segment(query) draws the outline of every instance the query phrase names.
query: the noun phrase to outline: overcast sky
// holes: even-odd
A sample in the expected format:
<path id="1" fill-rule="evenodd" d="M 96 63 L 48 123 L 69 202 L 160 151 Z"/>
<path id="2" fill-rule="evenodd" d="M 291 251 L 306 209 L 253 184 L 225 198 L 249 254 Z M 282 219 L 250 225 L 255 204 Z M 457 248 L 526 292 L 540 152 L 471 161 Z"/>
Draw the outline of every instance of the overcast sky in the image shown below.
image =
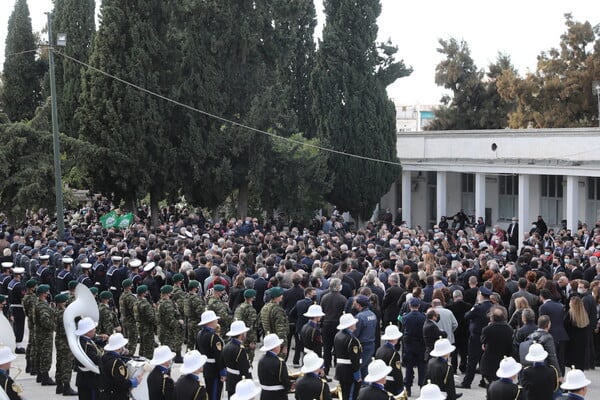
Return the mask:
<path id="1" fill-rule="evenodd" d="M 437 104 L 444 91 L 434 84 L 435 66 L 443 57 L 436 51 L 439 38 L 465 40 L 469 46 L 476 65 L 481 69 L 495 61 L 499 51 L 508 54 L 521 74 L 529 70 L 535 70 L 536 57 L 542 51 L 558 46 L 561 34 L 565 32 L 564 14 L 570 12 L 576 21 L 588 21 L 594 25 L 600 23 L 600 1 L 582 0 L 548 0 L 544 1 L 522 0 L 509 0 L 493 2 L 470 0 L 445 1 L 441 0 L 382 0 L 382 13 L 379 20 L 380 40 L 390 39 L 400 48 L 396 56 L 414 69 L 411 76 L 400 79 L 388 88 L 389 96 L 403 104 Z M 44 13 L 52 9 L 52 0 L 28 0 L 34 30 L 41 30 L 45 26 L 47 17 Z M 0 15 L 0 63 L 4 63 L 4 50 L 8 17 L 14 8 L 14 0 L 2 0 L 3 6 Z M 315 0 L 317 8 L 322 20 L 322 0 Z"/>

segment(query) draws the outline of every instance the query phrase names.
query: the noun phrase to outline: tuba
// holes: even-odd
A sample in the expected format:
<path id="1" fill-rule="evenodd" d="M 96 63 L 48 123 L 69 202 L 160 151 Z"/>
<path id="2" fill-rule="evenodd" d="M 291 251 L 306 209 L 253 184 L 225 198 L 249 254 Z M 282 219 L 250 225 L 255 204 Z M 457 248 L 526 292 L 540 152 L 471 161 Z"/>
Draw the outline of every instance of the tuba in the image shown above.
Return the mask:
<path id="1" fill-rule="evenodd" d="M 128 375 L 127 376 L 128 379 L 131 379 L 138 375 L 142 372 L 144 372 L 144 375 L 141 381 L 136 388 L 132 388 L 130 392 L 130 397 L 134 400 L 144 400 L 149 398 L 148 388 L 147 381 L 148 373 L 152 368 L 152 367 L 145 358 L 140 357 L 138 358 L 132 358 L 126 361 Z"/>
<path id="2" fill-rule="evenodd" d="M 79 283 L 75 290 L 75 300 L 66 307 L 63 316 L 63 321 L 66 334 L 68 341 L 69 347 L 75 358 L 83 365 L 82 370 L 90 371 L 99 374 L 99 368 L 87 355 L 82 348 L 79 339 L 75 333 L 76 329 L 76 323 L 75 319 L 78 317 L 89 317 L 97 323 L 99 319 L 99 310 L 95 299 L 90 290 L 84 285 Z"/>
<path id="3" fill-rule="evenodd" d="M 11 324 L 2 312 L 0 312 L 0 345 L 9 347 L 14 353 L 16 346 L 16 340 L 12 325 Z M 0 400 L 10 400 L 7 394 L 1 386 L 0 389 Z"/>

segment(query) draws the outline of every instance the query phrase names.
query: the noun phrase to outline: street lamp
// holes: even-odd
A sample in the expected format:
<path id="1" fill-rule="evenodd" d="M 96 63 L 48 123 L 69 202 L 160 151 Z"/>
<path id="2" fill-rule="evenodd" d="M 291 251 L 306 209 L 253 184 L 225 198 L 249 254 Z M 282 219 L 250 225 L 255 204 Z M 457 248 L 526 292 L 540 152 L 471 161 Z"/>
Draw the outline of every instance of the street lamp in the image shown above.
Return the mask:
<path id="1" fill-rule="evenodd" d="M 60 156 L 60 148 L 58 122 L 57 101 L 57 95 L 55 79 L 54 50 L 52 32 L 52 15 L 48 11 L 47 15 L 48 21 L 49 68 L 50 76 L 51 102 L 52 130 L 53 134 L 53 149 L 55 177 L 56 212 L 58 236 L 59 240 L 64 239 L 64 214 Z M 66 34 L 58 34 L 57 46 L 66 46 Z"/>
<path id="2" fill-rule="evenodd" d="M 600 81 L 593 81 L 592 84 L 592 90 L 593 94 L 596 94 L 598 103 L 598 118 L 599 128 L 600 126 Z"/>

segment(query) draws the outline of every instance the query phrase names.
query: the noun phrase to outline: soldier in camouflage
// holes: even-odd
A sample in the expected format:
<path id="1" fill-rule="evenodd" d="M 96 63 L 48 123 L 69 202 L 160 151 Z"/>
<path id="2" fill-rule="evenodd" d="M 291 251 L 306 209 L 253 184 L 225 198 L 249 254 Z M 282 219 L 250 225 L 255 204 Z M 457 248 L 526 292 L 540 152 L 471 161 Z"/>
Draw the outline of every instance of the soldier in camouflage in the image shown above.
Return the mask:
<path id="1" fill-rule="evenodd" d="M 75 290 L 77 286 L 78 282 L 74 280 L 68 282 L 67 287 L 68 285 L 68 296 L 65 307 L 72 303 L 75 299 Z"/>
<path id="2" fill-rule="evenodd" d="M 239 320 L 244 322 L 246 326 L 250 329 L 245 337 L 244 346 L 248 354 L 248 358 L 251 366 L 254 359 L 254 353 L 256 346 L 258 326 L 258 318 L 257 313 L 252 303 L 256 297 L 256 290 L 252 289 L 248 289 L 244 291 L 245 301 L 236 308 L 234 315 L 234 320 Z"/>
<path id="3" fill-rule="evenodd" d="M 289 330 L 289 321 L 284 309 L 282 308 L 280 304 L 283 294 L 283 289 L 280 287 L 273 287 L 268 291 L 271 301 L 262 308 L 260 312 L 260 318 L 265 334 L 274 333 L 280 338 L 286 338 Z M 287 353 L 287 349 L 284 342 L 279 356 L 284 360 Z"/>
<path id="4" fill-rule="evenodd" d="M 56 384 L 49 376 L 49 371 L 51 367 L 52 360 L 54 325 L 55 320 L 53 311 L 48 302 L 48 298 L 50 289 L 49 285 L 42 284 L 37 288 L 36 292 L 38 299 L 35 310 L 35 334 L 37 354 L 37 366 L 38 372 L 36 381 L 44 386 L 52 386 Z"/>
<path id="5" fill-rule="evenodd" d="M 204 300 L 201 295 L 198 294 L 199 290 L 199 283 L 196 279 L 189 282 L 189 292 L 184 304 L 184 315 L 187 320 L 187 348 L 189 352 L 195 348 L 196 337 L 200 329 L 199 328 L 198 323 L 200 322 L 202 313 L 205 311 L 206 307 Z"/>
<path id="6" fill-rule="evenodd" d="M 173 287 L 170 285 L 164 285 L 161 289 L 161 297 L 157 307 L 157 318 L 159 329 L 159 341 L 161 345 L 166 345 L 177 354 L 179 354 L 181 349 L 176 346 L 180 344 L 180 338 L 182 335 L 184 322 L 176 309 L 175 305 L 171 299 L 171 295 L 173 291 Z"/>
<path id="7" fill-rule="evenodd" d="M 35 361 L 37 360 L 35 345 L 34 313 L 38 298 L 35 293 L 37 285 L 37 281 L 34 279 L 30 279 L 25 284 L 27 293 L 25 295 L 22 302 L 27 319 L 27 323 L 29 331 L 28 344 L 26 350 L 26 373 L 33 375 L 37 375 L 37 369 Z"/>
<path id="8" fill-rule="evenodd" d="M 57 385 L 56 390 L 56 394 L 63 394 L 63 396 L 74 396 L 78 394 L 70 386 L 74 358 L 68 344 L 68 340 L 66 334 L 63 321 L 63 316 L 68 298 L 67 293 L 62 293 L 55 296 L 55 302 L 56 306 L 55 315 L 56 333 L 55 337 L 56 357 L 56 369 L 55 378 Z"/>
<path id="9" fill-rule="evenodd" d="M 139 285 L 136 291 L 138 298 L 134 307 L 134 315 L 140 339 L 140 344 L 139 355 L 148 359 L 151 359 L 156 345 L 154 338 L 157 326 L 157 322 L 154 308 L 147 298 L 148 292 L 148 287 L 145 285 Z"/>
<path id="10" fill-rule="evenodd" d="M 225 285 L 218 284 L 213 286 L 213 290 L 214 288 L 213 296 L 208 299 L 207 309 L 215 312 L 215 313 L 220 319 L 219 326 L 220 324 L 220 332 L 224 333 L 229 331 L 232 319 L 228 305 L 222 299 L 222 297 L 225 293 Z"/>
<path id="11" fill-rule="evenodd" d="M 129 340 L 128 347 L 130 354 L 135 354 L 138 342 L 138 335 L 135 318 L 134 307 L 137 300 L 136 296 L 132 292 L 133 281 L 129 279 L 125 279 L 122 283 L 123 291 L 119 300 L 120 304 L 119 307 L 121 315 L 121 324 L 124 336 Z"/>
<path id="12" fill-rule="evenodd" d="M 183 363 L 183 359 L 181 355 L 181 349 L 184 342 L 186 330 L 184 309 L 188 294 L 184 291 L 183 286 L 184 277 L 182 273 L 173 274 L 173 291 L 171 297 L 171 299 L 175 307 L 177 313 L 184 322 L 182 333 L 175 338 L 174 347 L 171 351 L 175 351 L 176 355 L 174 359 L 174 363 Z"/>
<path id="13" fill-rule="evenodd" d="M 118 324 L 117 314 L 111 308 L 109 303 L 112 298 L 113 300 L 113 294 L 109 291 L 104 291 L 100 293 L 100 304 L 98 305 L 99 311 L 99 320 L 97 329 L 97 333 L 101 335 L 105 335 L 110 336 L 116 331 L 120 331 Z"/>

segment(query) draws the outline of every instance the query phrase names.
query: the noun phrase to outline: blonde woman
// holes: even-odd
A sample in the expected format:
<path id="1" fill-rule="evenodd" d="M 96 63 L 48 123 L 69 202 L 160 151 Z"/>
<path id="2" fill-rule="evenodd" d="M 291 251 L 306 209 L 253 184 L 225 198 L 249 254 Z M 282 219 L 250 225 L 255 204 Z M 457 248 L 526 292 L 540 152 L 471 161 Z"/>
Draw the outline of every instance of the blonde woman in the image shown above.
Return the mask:
<path id="1" fill-rule="evenodd" d="M 570 298 L 569 307 L 569 311 L 565 319 L 565 327 L 569 336 L 569 341 L 567 342 L 565 351 L 566 365 L 573 365 L 578 369 L 584 370 L 589 364 L 586 359 L 592 355 L 587 351 L 588 337 L 589 332 L 588 328 L 590 321 L 587 313 L 584 307 L 582 299 L 576 296 Z"/>
<path id="2" fill-rule="evenodd" d="M 515 310 L 512 315 L 510 319 L 509 324 L 515 330 L 520 328 L 523 326 L 522 315 L 524 309 L 529 308 L 529 303 L 525 297 L 517 297 L 515 300 Z"/>

